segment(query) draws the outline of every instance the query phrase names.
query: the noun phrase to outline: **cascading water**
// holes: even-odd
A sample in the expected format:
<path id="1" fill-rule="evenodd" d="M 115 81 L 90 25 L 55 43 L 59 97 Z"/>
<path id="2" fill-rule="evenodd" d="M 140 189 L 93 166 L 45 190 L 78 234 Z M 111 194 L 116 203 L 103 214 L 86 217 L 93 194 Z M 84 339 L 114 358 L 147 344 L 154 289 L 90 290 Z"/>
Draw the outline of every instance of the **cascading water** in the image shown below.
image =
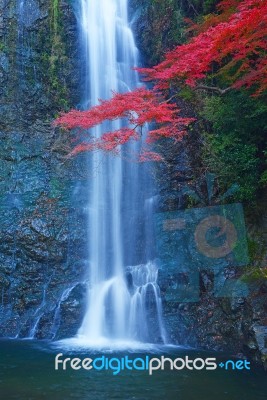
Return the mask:
<path id="1" fill-rule="evenodd" d="M 90 156 L 90 170 L 95 173 L 90 174 L 89 219 L 89 251 L 88 302 L 86 314 L 77 335 L 77 340 L 83 340 L 94 346 L 98 343 L 117 341 L 165 342 L 166 338 L 162 319 L 161 302 L 157 280 L 157 268 L 149 259 L 153 254 L 151 242 L 152 231 L 151 224 L 145 217 L 148 205 L 152 203 L 149 179 L 144 167 L 136 163 L 126 162 L 123 157 L 104 155 L 96 152 Z M 85 71 L 86 78 L 83 105 L 83 109 L 98 104 L 99 100 L 111 98 L 111 91 L 125 92 L 139 86 L 138 74 L 131 68 L 137 64 L 138 52 L 128 23 L 127 0 L 80 0 L 80 13 L 82 45 L 86 60 Z M 121 122 L 114 122 L 109 125 L 97 127 L 89 133 L 95 137 L 100 137 L 104 129 L 119 129 Z M 127 148 L 130 153 L 137 150 L 138 144 L 134 143 Z M 127 265 L 138 265 L 134 267 L 124 267 Z"/>

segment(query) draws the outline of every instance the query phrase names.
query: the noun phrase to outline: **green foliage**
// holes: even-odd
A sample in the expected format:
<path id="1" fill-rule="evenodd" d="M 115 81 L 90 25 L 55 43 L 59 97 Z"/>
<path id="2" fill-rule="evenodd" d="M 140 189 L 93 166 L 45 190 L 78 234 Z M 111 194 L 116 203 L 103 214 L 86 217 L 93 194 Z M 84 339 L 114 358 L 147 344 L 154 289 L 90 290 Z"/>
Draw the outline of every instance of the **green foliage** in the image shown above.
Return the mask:
<path id="1" fill-rule="evenodd" d="M 265 188 L 267 187 L 267 170 L 265 169 L 262 173 L 260 180 L 260 183 L 264 189 Z M 267 150 L 265 151 L 263 151 L 263 152 L 265 159 L 265 167 L 267 163 Z"/>
<path id="2" fill-rule="evenodd" d="M 215 11 L 216 7 L 216 5 L 217 5 L 219 1 L 217 0 L 204 0 L 203 2 L 202 0 L 203 14 L 207 14 L 212 12 Z"/>
<path id="3" fill-rule="evenodd" d="M 52 0 L 51 9 L 51 18 L 52 30 L 56 36 L 58 34 L 59 22 L 59 13 L 60 15 L 59 8 L 59 0 Z"/>
<path id="4" fill-rule="evenodd" d="M 248 237 L 247 241 L 248 245 L 249 257 L 253 262 L 252 264 L 248 265 L 242 277 L 242 280 L 249 283 L 256 281 L 265 281 L 267 278 L 267 268 L 263 265 L 263 261 L 265 257 L 266 245 L 262 239 L 263 238 L 258 236 L 254 234 L 254 238 Z"/>
<path id="5" fill-rule="evenodd" d="M 179 96 L 185 100 L 188 101 L 193 102 L 195 99 L 195 94 L 193 90 L 189 86 L 185 86 L 183 87 L 182 87 L 179 93 Z"/>
<path id="6" fill-rule="evenodd" d="M 219 2 L 219 0 L 188 0 L 184 3 L 182 3 L 183 10 L 186 15 L 192 18 L 208 14 L 215 11 L 216 7 L 216 6 Z"/>
<path id="7" fill-rule="evenodd" d="M 262 186 L 266 187 L 267 185 L 267 170 L 265 171 L 264 171 L 261 177 L 260 182 L 262 185 Z"/>
<path id="8" fill-rule="evenodd" d="M 65 45 L 63 28 L 61 22 L 60 0 L 51 0 L 50 9 L 50 18 L 51 36 L 50 40 L 51 52 L 49 56 L 49 66 L 50 86 L 54 93 L 56 100 L 59 104 L 62 109 L 66 109 L 67 102 L 66 98 L 67 96 L 67 92 L 66 85 L 61 82 L 60 77 L 60 72 L 64 65 L 68 60 L 66 56 L 66 47 Z"/>
<path id="9" fill-rule="evenodd" d="M 267 269 L 265 268 L 251 266 L 247 268 L 243 276 L 242 275 L 242 280 L 249 283 L 252 282 L 262 282 L 266 281 L 267 277 Z"/>
<path id="10" fill-rule="evenodd" d="M 39 65 L 42 70 L 42 77 L 47 97 L 52 105 L 55 112 L 62 110 L 69 110 L 69 105 L 70 95 L 68 85 L 68 81 L 66 78 L 69 74 L 69 70 L 70 64 L 68 56 L 69 43 L 67 43 L 65 29 L 63 22 L 64 15 L 62 11 L 62 0 L 50 0 L 49 5 L 49 9 L 48 20 L 42 25 L 38 31 L 38 42 L 43 44 L 40 50 L 40 61 Z"/>
<path id="11" fill-rule="evenodd" d="M 248 202 L 255 200 L 257 192 L 266 181 L 267 176 L 264 152 L 266 148 L 266 117 L 267 105 L 261 100 L 257 99 L 253 99 L 246 94 L 239 92 L 233 92 L 224 97 L 207 97 L 204 101 L 204 105 L 203 116 L 210 122 L 211 130 L 205 136 L 204 159 L 210 170 L 216 173 L 219 177 L 221 186 L 227 189 L 231 184 L 236 183 L 239 185 L 239 191 L 235 198 L 238 200 Z"/>
<path id="12" fill-rule="evenodd" d="M 1 52 L 6 50 L 7 47 L 6 46 L 4 43 L 4 42 L 1 41 L 0 44 L 0 50 Z"/>

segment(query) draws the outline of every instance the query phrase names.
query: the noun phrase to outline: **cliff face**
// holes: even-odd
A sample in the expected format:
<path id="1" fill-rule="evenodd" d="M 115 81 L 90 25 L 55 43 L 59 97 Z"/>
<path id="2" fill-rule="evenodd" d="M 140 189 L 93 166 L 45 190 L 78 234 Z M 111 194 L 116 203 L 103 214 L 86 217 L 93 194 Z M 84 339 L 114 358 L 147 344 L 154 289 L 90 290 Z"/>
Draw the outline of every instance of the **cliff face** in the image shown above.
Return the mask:
<path id="1" fill-rule="evenodd" d="M 1 210 L 0 257 L 0 336 L 25 337 L 35 335 L 40 338 L 66 335 L 64 324 L 58 333 L 61 314 L 64 314 L 65 325 L 70 327 L 68 334 L 75 332 L 83 313 L 84 288 L 81 283 L 84 275 L 84 260 L 85 216 L 83 211 L 86 193 L 86 177 L 81 173 L 82 160 L 73 163 L 66 160 L 65 156 L 69 148 L 68 139 L 53 130 L 51 123 L 58 110 L 78 103 L 79 92 L 78 39 L 76 19 L 71 5 L 66 1 L 42 0 L 0 0 L 0 135 L 1 139 L 0 160 L 0 206 Z"/>
<path id="2" fill-rule="evenodd" d="M 142 57 L 145 61 L 146 65 L 151 66 L 155 65 L 162 59 L 164 52 L 181 42 L 183 37 L 183 25 L 184 27 L 183 17 L 181 12 L 182 6 L 182 2 L 175 0 L 130 0 L 129 3 L 130 13 L 132 20 L 132 26 L 135 33 L 135 38 L 137 46 L 139 49 Z"/>

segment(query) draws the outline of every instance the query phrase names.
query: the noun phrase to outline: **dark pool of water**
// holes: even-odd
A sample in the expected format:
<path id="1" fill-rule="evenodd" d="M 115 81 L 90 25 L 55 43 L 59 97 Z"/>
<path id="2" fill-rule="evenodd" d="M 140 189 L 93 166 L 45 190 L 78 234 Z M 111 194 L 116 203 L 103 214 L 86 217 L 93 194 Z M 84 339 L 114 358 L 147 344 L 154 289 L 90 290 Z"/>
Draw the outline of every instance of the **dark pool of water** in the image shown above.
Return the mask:
<path id="1" fill-rule="evenodd" d="M 44 399 L 59 400 L 76 399 L 85 400 L 89 399 L 96 400 L 122 399 L 127 400 L 147 400 L 151 399 L 176 400 L 263 400 L 267 400 L 267 376 L 262 370 L 252 366 L 250 370 L 237 371 L 218 369 L 214 371 L 157 371 L 151 376 L 145 371 L 124 371 L 119 375 L 113 376 L 112 371 L 88 371 L 84 370 L 74 371 L 70 369 L 55 371 L 54 364 L 55 356 L 60 350 L 51 348 L 50 344 L 45 342 L 26 341 L 0 340 L 0 399 L 38 400 Z M 193 358 L 214 356 L 219 360 L 225 361 L 229 356 L 208 353 L 185 349 L 172 349 L 170 355 L 170 350 L 161 352 L 158 356 L 165 355 L 173 358 L 189 356 Z M 72 356 L 81 358 L 90 357 L 89 351 L 72 352 Z M 124 352 L 113 356 L 125 356 Z M 67 354 L 66 349 L 61 352 Z M 146 354 L 139 355 L 144 358 Z M 130 357 L 136 356 L 131 353 Z"/>

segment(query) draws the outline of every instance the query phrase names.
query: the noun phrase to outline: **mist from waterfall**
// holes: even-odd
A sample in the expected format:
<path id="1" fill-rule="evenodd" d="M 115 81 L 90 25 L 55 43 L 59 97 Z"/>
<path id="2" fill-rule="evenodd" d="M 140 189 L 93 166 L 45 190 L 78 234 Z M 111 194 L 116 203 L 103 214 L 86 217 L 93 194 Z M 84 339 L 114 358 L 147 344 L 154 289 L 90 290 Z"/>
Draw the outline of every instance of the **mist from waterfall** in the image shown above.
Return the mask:
<path id="1" fill-rule="evenodd" d="M 148 171 L 143 165 L 125 160 L 126 155 L 138 151 L 139 143 L 133 142 L 122 153 L 121 157 L 94 152 L 89 159 L 89 170 L 88 243 L 89 264 L 88 269 L 88 302 L 85 316 L 76 338 L 93 346 L 107 342 L 143 342 L 166 343 L 166 336 L 162 318 L 161 298 L 157 281 L 157 267 L 153 262 L 154 252 L 152 243 L 153 233 L 152 223 L 153 193 Z M 136 71 L 132 69 L 138 63 L 138 52 L 128 20 L 128 0 L 80 0 L 79 16 L 81 32 L 81 44 L 85 62 L 85 74 L 83 88 L 83 110 L 99 103 L 99 99 L 110 99 L 112 91 L 123 92 L 132 90 L 140 85 Z M 98 139 L 104 131 L 118 129 L 124 122 L 116 121 L 95 128 L 88 133 Z"/>

